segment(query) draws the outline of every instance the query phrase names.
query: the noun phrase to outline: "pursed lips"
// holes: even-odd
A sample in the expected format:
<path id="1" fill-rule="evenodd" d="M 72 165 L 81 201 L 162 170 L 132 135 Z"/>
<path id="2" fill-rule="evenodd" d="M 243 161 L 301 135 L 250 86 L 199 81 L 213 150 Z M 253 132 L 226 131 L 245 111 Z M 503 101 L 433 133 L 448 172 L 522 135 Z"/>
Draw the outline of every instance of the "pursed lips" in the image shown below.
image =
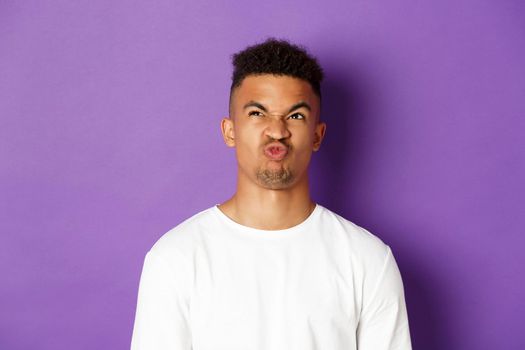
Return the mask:
<path id="1" fill-rule="evenodd" d="M 279 142 L 273 142 L 264 147 L 264 154 L 269 158 L 273 160 L 281 160 L 287 155 L 288 151 L 288 147 Z"/>

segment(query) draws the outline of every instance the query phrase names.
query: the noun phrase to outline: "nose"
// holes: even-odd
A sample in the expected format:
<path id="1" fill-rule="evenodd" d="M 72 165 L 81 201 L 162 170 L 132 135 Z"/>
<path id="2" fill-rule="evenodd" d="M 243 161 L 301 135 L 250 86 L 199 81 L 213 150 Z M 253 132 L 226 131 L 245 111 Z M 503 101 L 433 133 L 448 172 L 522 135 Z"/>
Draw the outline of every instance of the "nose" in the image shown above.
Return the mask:
<path id="1" fill-rule="evenodd" d="M 290 137 L 291 134 L 287 127 L 286 121 L 281 118 L 268 118 L 270 119 L 269 124 L 265 130 L 265 134 L 271 138 L 277 140 Z"/>

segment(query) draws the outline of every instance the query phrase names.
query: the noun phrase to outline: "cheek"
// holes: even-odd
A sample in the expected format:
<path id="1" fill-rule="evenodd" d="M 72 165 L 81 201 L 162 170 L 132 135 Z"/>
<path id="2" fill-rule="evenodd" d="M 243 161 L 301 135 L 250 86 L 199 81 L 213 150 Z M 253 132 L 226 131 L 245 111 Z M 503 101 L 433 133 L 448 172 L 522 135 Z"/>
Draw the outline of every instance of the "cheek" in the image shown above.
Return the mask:
<path id="1" fill-rule="evenodd" d="M 249 158 L 254 158 L 258 154 L 259 148 L 258 137 L 254 132 L 250 132 L 250 130 L 242 130 L 244 131 L 236 134 L 236 153 L 238 157 Z"/>
<path id="2" fill-rule="evenodd" d="M 295 155 L 296 161 L 301 162 L 308 162 L 310 158 L 313 151 L 313 134 L 306 130 L 303 130 L 301 134 L 296 134 L 293 136 L 297 136 L 293 142 L 295 149 Z"/>
<path id="3" fill-rule="evenodd" d="M 311 150 L 313 146 L 313 134 L 312 130 L 304 129 L 305 128 L 293 131 L 292 142 L 294 145 L 297 151 L 303 153 L 311 151 Z"/>

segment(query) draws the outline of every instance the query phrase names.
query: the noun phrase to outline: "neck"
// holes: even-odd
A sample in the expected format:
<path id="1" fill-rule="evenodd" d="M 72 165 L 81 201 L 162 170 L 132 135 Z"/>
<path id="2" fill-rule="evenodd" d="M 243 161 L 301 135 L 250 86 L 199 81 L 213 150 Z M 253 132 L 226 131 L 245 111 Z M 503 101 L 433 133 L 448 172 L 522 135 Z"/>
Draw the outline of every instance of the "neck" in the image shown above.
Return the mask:
<path id="1" fill-rule="evenodd" d="M 246 226 L 264 230 L 280 230 L 289 228 L 298 225 L 310 215 L 315 208 L 315 204 L 310 198 L 309 192 L 308 177 L 306 176 L 289 188 L 275 190 L 262 187 L 244 178 L 240 175 L 238 179 L 236 193 L 228 200 L 219 206 L 219 209 L 233 220 L 241 224 Z"/>

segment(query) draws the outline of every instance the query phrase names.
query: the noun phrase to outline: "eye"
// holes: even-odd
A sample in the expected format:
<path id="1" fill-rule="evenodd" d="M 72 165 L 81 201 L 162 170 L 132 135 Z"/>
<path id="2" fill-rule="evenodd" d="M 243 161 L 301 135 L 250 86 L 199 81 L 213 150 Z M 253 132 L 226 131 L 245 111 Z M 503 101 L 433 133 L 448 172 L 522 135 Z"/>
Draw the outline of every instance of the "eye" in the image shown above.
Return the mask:
<path id="1" fill-rule="evenodd" d="M 295 119 L 305 119 L 305 116 L 303 114 L 296 112 L 298 113 L 295 113 L 291 115 L 290 114 L 290 118 Z"/>
<path id="2" fill-rule="evenodd" d="M 260 116 L 264 115 L 259 111 L 257 111 L 253 110 L 255 111 L 251 111 L 247 114 L 250 116 Z"/>

